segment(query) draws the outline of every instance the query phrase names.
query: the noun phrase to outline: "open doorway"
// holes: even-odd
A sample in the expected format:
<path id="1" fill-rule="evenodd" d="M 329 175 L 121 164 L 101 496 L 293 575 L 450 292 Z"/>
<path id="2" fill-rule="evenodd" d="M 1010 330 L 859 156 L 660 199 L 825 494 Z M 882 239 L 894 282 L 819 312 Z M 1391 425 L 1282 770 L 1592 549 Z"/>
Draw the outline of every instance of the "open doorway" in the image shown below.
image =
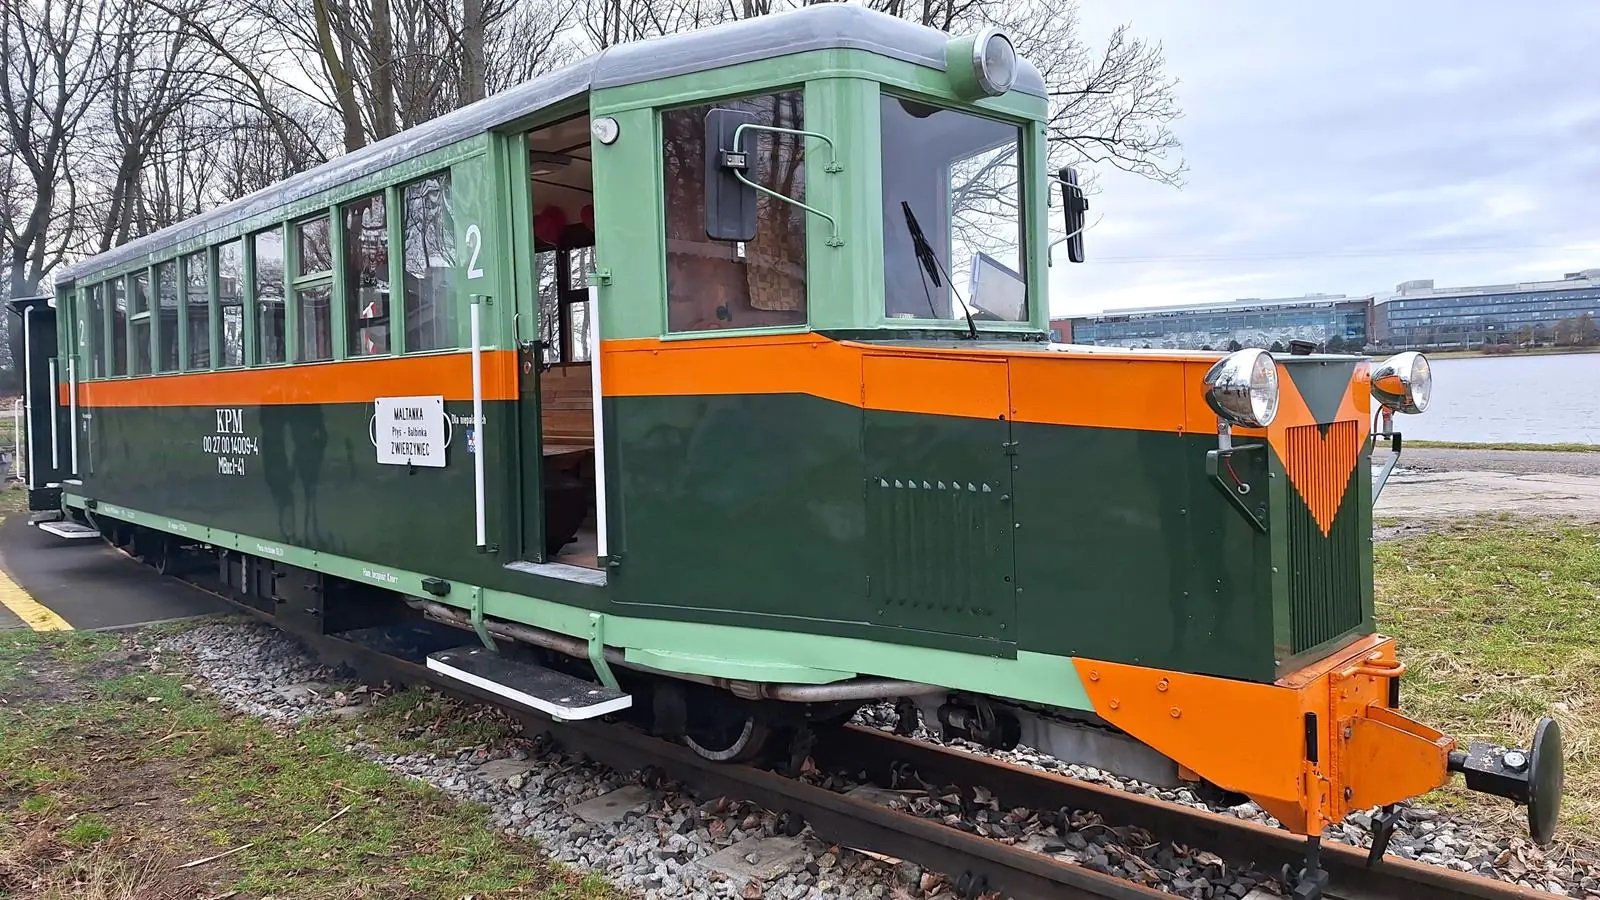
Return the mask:
<path id="1" fill-rule="evenodd" d="M 539 304 L 536 383 L 525 385 L 524 394 L 537 391 L 541 453 L 540 475 L 545 562 L 598 570 L 602 551 L 600 514 L 603 483 L 599 466 L 594 340 L 598 334 L 586 276 L 592 268 L 595 230 L 588 117 L 576 117 L 532 131 L 525 135 Z"/>

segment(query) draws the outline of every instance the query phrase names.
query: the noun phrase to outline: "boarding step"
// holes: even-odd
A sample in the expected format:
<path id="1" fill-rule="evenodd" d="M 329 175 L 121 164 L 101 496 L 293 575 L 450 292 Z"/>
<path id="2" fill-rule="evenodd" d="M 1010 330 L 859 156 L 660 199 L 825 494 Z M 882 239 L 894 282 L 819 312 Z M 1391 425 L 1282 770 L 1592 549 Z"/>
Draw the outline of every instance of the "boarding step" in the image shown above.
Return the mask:
<path id="1" fill-rule="evenodd" d="M 510 660 L 483 647 L 468 646 L 432 653 L 427 658 L 427 668 L 437 673 L 563 720 L 582 720 L 610 714 L 631 707 L 632 695 L 531 663 Z"/>
<path id="2" fill-rule="evenodd" d="M 79 539 L 96 538 L 100 536 L 99 530 L 76 522 L 65 520 L 58 521 L 48 521 L 36 523 L 39 529 L 65 539 Z"/>

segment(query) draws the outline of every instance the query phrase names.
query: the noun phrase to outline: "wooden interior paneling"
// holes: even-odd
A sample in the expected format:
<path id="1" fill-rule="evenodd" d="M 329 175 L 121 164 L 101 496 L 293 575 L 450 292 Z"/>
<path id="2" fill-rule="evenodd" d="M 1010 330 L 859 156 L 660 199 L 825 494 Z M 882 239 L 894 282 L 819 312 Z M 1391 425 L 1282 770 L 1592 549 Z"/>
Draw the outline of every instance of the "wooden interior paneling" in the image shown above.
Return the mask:
<path id="1" fill-rule="evenodd" d="M 594 440 L 591 368 L 589 363 L 572 363 L 553 366 L 540 375 L 541 407 L 541 427 L 543 439 L 548 443 L 592 445 Z"/>

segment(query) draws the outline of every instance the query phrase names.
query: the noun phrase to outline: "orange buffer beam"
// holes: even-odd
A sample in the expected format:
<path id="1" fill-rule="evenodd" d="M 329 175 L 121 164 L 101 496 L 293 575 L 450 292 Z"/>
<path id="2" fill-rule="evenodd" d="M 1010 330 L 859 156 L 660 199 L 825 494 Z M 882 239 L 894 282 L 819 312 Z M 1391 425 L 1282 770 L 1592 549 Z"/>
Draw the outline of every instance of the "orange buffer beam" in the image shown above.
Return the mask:
<path id="1" fill-rule="evenodd" d="M 1324 660 L 1269 685 L 1082 659 L 1074 663 L 1098 715 L 1205 780 L 1249 796 L 1296 834 L 1315 835 L 1353 811 L 1411 798 L 1441 785 L 1449 778 L 1448 761 L 1455 741 L 1388 708 L 1389 682 L 1404 673 L 1394 654 L 1394 640 L 1375 635 L 1360 638 Z"/>

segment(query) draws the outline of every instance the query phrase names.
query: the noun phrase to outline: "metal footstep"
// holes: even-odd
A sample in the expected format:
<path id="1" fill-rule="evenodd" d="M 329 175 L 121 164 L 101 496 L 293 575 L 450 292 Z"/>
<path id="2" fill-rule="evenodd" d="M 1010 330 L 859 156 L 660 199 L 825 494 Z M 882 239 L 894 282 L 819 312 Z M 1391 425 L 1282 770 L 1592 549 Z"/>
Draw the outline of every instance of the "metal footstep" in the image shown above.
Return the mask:
<path id="1" fill-rule="evenodd" d="M 534 664 L 507 659 L 483 647 L 468 646 L 432 653 L 427 658 L 427 668 L 437 673 L 563 720 L 578 720 L 594 718 L 629 708 L 633 704 L 630 694 Z"/>
<path id="2" fill-rule="evenodd" d="M 37 523 L 37 527 L 41 530 L 65 539 L 79 539 L 96 538 L 100 536 L 99 530 L 76 522 L 63 520 L 61 521 L 49 521 Z"/>

